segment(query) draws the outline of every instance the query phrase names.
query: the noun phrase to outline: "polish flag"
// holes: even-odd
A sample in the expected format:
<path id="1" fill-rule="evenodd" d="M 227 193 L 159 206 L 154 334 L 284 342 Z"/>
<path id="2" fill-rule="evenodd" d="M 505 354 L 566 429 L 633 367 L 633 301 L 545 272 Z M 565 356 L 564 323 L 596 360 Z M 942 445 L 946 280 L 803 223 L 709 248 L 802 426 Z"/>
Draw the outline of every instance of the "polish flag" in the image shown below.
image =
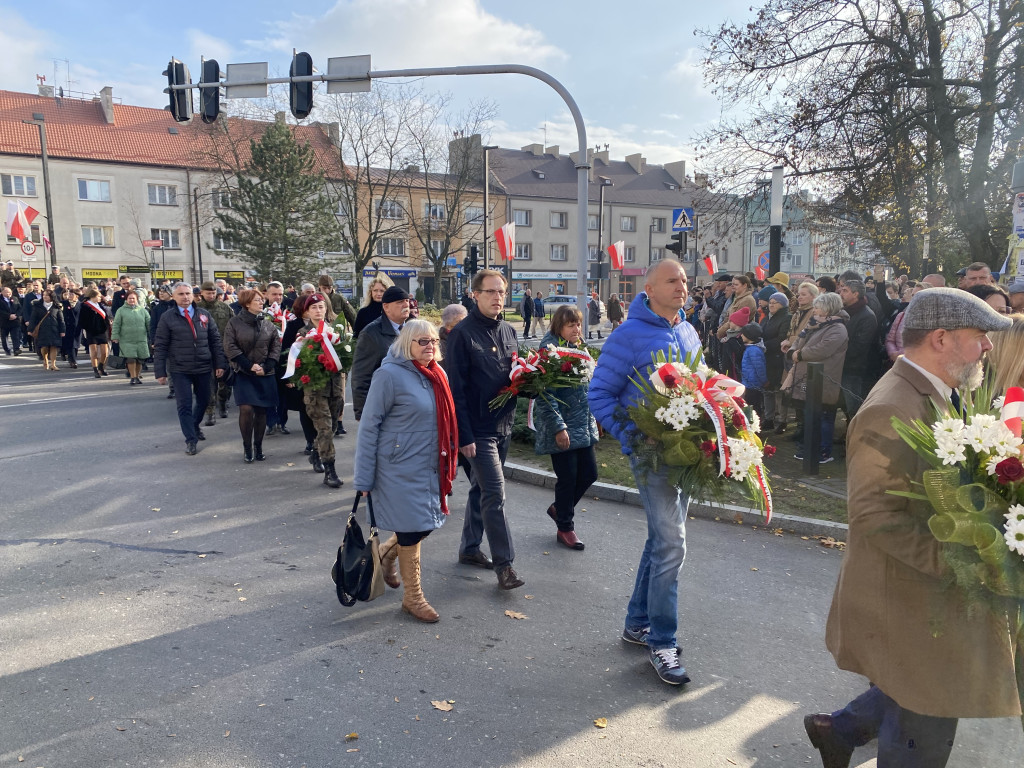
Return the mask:
<path id="1" fill-rule="evenodd" d="M 766 279 L 767 273 L 765 269 L 758 265 L 759 266 L 755 266 L 755 278 L 759 281 L 763 281 Z"/>
<path id="2" fill-rule="evenodd" d="M 515 223 L 511 222 L 504 225 L 495 232 L 495 236 L 501 257 L 506 261 L 511 261 L 515 255 Z"/>
<path id="3" fill-rule="evenodd" d="M 1022 430 L 1022 417 L 1024 417 L 1024 389 L 1015 386 L 1008 388 L 1001 411 L 1001 417 L 1006 426 L 1012 431 L 1015 436 L 1020 437 Z"/>
<path id="4" fill-rule="evenodd" d="M 51 242 L 47 236 L 43 234 L 42 239 L 43 243 L 48 253 L 52 250 L 52 246 Z"/>
<path id="5" fill-rule="evenodd" d="M 708 272 L 709 276 L 713 275 L 718 272 L 717 257 L 718 256 L 713 255 L 703 258 L 703 262 Z"/>
<path id="6" fill-rule="evenodd" d="M 624 254 L 624 241 L 620 240 L 610 245 L 608 249 L 608 253 L 612 269 L 617 270 L 623 270 Z"/>
<path id="7" fill-rule="evenodd" d="M 37 210 L 31 207 L 22 200 L 8 201 L 7 222 L 7 234 L 20 242 L 31 239 L 31 222 L 40 214 Z"/>

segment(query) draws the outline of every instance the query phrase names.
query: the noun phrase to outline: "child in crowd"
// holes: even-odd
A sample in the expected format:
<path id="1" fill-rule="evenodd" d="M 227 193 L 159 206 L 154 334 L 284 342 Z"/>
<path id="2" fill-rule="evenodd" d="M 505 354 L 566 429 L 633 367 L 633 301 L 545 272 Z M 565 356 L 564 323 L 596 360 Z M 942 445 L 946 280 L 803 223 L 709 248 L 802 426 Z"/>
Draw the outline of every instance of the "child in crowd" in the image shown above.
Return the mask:
<path id="1" fill-rule="evenodd" d="M 741 367 L 741 382 L 745 388 L 744 399 L 748 402 L 758 415 L 759 419 L 763 418 L 763 390 L 767 383 L 767 375 L 765 349 L 762 339 L 762 328 L 755 323 L 750 323 L 742 327 L 740 336 L 744 345 Z"/>
<path id="2" fill-rule="evenodd" d="M 744 351 L 744 346 L 741 336 L 741 330 L 750 322 L 751 312 L 749 308 L 743 307 L 729 315 L 725 340 L 721 344 L 722 373 L 729 377 L 739 381 L 741 377 L 741 368 Z"/>

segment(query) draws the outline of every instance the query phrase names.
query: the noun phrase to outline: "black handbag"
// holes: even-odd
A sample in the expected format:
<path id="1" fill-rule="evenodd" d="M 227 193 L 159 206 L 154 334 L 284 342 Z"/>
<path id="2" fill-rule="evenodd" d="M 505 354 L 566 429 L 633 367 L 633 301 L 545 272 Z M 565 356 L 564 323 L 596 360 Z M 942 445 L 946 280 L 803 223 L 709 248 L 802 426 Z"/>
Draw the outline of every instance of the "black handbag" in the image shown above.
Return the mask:
<path id="1" fill-rule="evenodd" d="M 114 370 L 121 370 L 126 368 L 126 359 L 122 356 L 109 354 L 105 362 L 105 367 Z"/>
<path id="2" fill-rule="evenodd" d="M 347 523 L 342 543 L 337 552 L 336 561 L 332 569 L 331 576 L 335 583 L 337 597 L 343 606 L 352 606 L 357 601 L 371 601 L 385 592 L 385 585 L 379 551 L 379 537 L 373 513 L 372 499 L 357 492 Z M 367 516 L 370 527 L 370 538 L 366 540 L 356 517 L 361 497 L 367 500 Z"/>

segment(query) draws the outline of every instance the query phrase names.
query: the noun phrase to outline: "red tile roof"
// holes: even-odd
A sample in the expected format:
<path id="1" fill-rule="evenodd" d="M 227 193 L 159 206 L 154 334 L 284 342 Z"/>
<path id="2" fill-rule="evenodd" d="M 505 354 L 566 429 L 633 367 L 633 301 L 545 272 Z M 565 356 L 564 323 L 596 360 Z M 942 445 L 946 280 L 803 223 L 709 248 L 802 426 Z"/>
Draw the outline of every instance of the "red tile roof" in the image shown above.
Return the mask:
<path id="1" fill-rule="evenodd" d="M 54 158 L 198 169 L 216 168 L 211 151 L 211 136 L 215 136 L 218 126 L 206 126 L 198 118 L 189 123 L 176 123 L 166 110 L 118 104 L 113 104 L 114 124 L 107 123 L 99 99 L 88 101 L 70 98 L 55 98 L 0 90 L 0 154 L 38 156 L 40 152 L 38 128 L 21 121 L 33 119 L 33 113 L 41 113 L 45 120 L 48 155 Z M 323 129 L 316 125 L 292 125 L 296 138 L 312 145 L 320 167 L 328 177 L 338 179 L 345 176 L 336 150 Z M 240 139 L 241 162 L 248 160 L 248 135 L 257 135 L 268 124 L 255 121 L 230 118 L 228 123 L 231 134 Z M 176 135 L 168 131 L 173 125 L 177 127 Z"/>

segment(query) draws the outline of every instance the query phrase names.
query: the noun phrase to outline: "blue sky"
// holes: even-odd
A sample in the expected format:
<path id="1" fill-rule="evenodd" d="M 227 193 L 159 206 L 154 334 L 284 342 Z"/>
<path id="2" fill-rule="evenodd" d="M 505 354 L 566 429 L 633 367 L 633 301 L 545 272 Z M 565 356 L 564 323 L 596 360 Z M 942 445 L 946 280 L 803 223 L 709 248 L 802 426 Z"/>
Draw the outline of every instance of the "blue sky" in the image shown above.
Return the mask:
<path id="1" fill-rule="evenodd" d="M 16 5 L 0 0 L 0 89 L 35 92 L 37 74 L 46 76 L 47 84 L 68 85 L 75 91 L 95 92 L 107 84 L 124 103 L 165 106 L 163 71 L 171 54 L 186 62 L 197 80 L 201 55 L 217 59 L 223 70 L 228 62 L 269 61 L 271 73 L 286 75 L 293 47 L 310 52 L 318 69 L 325 70 L 328 57 L 371 53 L 373 69 L 501 63 L 527 64 L 548 71 L 573 93 L 587 124 L 589 146 L 608 143 L 613 159 L 639 151 L 656 164 L 692 157 L 691 140 L 698 129 L 717 120 L 721 107 L 703 86 L 695 27 L 716 27 L 728 18 L 742 22 L 752 16 L 750 0 L 721 0 L 711 3 L 647 0 L 636 2 L 545 0 L 307 0 L 290 12 L 283 3 L 265 0 L 157 3 L 47 0 Z M 547 85 L 521 75 L 433 79 L 425 86 L 454 94 L 457 103 L 487 96 L 495 101 L 499 111 L 489 139 L 507 148 L 546 141 L 567 152 L 576 149 L 576 133 L 564 103 Z"/>

